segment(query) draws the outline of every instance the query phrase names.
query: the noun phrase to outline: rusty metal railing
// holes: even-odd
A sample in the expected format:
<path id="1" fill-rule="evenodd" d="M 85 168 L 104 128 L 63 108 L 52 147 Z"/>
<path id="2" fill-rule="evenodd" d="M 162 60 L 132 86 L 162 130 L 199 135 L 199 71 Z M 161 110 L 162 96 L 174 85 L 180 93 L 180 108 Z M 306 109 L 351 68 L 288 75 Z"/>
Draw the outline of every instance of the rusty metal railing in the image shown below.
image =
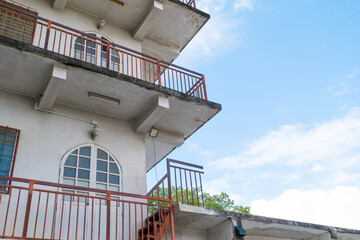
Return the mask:
<path id="1" fill-rule="evenodd" d="M 196 5 L 195 0 L 177 0 L 184 3 L 194 8 L 196 8 Z"/>
<path id="2" fill-rule="evenodd" d="M 104 38 L 97 37 L 92 34 L 86 33 L 47 19 L 38 16 L 31 12 L 23 10 L 9 4 L 4 4 L 0 0 L 0 35 L 13 39 L 29 43 L 37 47 L 99 66 L 167 88 L 181 92 L 185 94 L 207 100 L 207 96 L 204 75 L 136 51 L 112 42 Z M 187 3 L 196 5 L 193 0 Z"/>
<path id="3" fill-rule="evenodd" d="M 197 165 L 171 159 L 167 159 L 167 172 L 152 189 L 148 192 L 148 196 L 158 197 L 171 199 L 175 203 L 180 203 L 195 206 L 200 206 L 205 207 L 204 198 L 201 175 L 205 172 L 198 170 L 204 167 Z"/>
<path id="4" fill-rule="evenodd" d="M 175 240 L 173 212 L 171 200 L 167 199 L 120 192 L 116 192 L 47 182 L 11 177 L 0 176 L 0 180 L 11 181 L 11 184 L 0 184 L 0 238 L 11 239 L 127 239 L 144 239 L 145 232 L 150 232 L 158 226 L 148 223 L 157 216 L 152 213 L 163 213 L 170 214 L 169 223 L 172 232 L 170 239 Z M 166 234 L 163 239 L 169 239 Z"/>

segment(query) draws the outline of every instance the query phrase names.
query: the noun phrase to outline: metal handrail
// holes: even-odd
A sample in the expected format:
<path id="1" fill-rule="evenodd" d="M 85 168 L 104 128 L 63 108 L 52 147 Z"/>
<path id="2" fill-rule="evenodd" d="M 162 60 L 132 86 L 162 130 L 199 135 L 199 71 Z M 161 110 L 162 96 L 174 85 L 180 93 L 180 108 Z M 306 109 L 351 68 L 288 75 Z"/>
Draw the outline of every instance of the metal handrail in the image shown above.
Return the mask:
<path id="1" fill-rule="evenodd" d="M 138 239 L 145 231 L 149 232 L 153 227 L 149 222 L 149 216 L 154 217 L 153 213 L 165 209 L 170 215 L 171 239 L 175 240 L 173 209 L 172 200 L 144 195 L 82 187 L 15 177 L 0 176 L 0 180 L 6 183 L 0 184 L 0 207 L 2 211 L 0 216 L 5 217 L 0 223 L 0 238 L 33 239 L 62 239 L 62 235 L 68 239 L 125 239 Z"/>
<path id="2" fill-rule="evenodd" d="M 201 176 L 205 172 L 196 169 L 203 169 L 202 166 L 189 163 L 181 161 L 171 159 L 167 159 L 167 172 L 155 185 L 147 194 L 149 196 L 167 198 L 172 200 L 173 202 L 196 206 L 200 206 L 205 207 L 204 197 Z M 181 167 L 176 165 L 180 165 L 190 167 L 190 168 Z M 175 190 L 175 194 L 171 193 Z"/>
<path id="3" fill-rule="evenodd" d="M 0 35 L 22 41 L 27 40 L 31 38 L 32 45 L 50 51 L 87 62 L 133 77 L 167 88 L 181 92 L 185 94 L 207 100 L 207 95 L 204 75 L 199 73 L 134 50 L 123 46 L 64 25 L 36 15 L 37 14 L 13 7 L 8 4 L 4 5 L 0 2 L 0 6 L 3 6 L 0 11 L 4 12 L 3 22 L 0 22 Z M 14 22 L 14 29 L 6 28 L 5 22 L 7 18 Z M 25 25 L 24 21 L 33 25 L 33 29 L 24 29 Z M 196 3 L 189 0 L 188 4 Z"/>

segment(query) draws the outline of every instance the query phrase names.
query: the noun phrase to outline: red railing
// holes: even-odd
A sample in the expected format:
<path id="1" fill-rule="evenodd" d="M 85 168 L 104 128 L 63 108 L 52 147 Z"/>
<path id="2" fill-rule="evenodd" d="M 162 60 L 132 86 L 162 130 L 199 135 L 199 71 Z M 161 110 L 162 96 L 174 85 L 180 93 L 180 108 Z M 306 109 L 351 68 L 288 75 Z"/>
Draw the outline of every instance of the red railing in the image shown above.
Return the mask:
<path id="1" fill-rule="evenodd" d="M 201 166 L 180 161 L 177 160 L 167 159 L 167 172 L 152 189 L 148 192 L 147 196 L 166 198 L 171 199 L 175 203 L 180 203 L 195 206 L 200 206 L 205 207 L 201 175 L 205 173 L 197 169 L 203 169 L 203 167 Z"/>
<path id="2" fill-rule="evenodd" d="M 132 240 L 145 239 L 146 233 L 153 232 L 160 226 L 149 223 L 157 217 L 156 213 L 169 216 L 168 224 L 171 229 L 171 237 L 165 234 L 163 239 L 170 239 L 175 240 L 173 212 L 171 200 L 134 194 L 81 187 L 60 184 L 19 178 L 0 176 L 0 238 L 13 239 L 120 239 Z"/>
<path id="3" fill-rule="evenodd" d="M 194 8 L 196 8 L 196 5 L 195 0 L 177 0 L 184 3 Z"/>
<path id="4" fill-rule="evenodd" d="M 69 27 L 38 16 L 36 14 L 13 7 L 8 4 L 3 4 L 0 0 L 0 35 L 10 38 L 25 42 L 31 42 L 34 46 L 45 49 L 52 52 L 77 59 L 99 66 L 167 88 L 181 92 L 185 94 L 207 100 L 207 96 L 204 75 L 184 68 L 136 51 L 84 32 Z M 193 0 L 187 3 L 196 5 Z"/>

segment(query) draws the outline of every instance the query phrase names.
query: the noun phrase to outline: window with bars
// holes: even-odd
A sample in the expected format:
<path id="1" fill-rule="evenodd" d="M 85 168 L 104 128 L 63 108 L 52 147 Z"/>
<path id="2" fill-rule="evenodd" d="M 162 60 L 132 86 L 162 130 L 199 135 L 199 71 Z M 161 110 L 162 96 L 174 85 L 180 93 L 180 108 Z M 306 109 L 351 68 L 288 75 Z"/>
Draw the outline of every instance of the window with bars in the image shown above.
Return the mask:
<path id="1" fill-rule="evenodd" d="M 0 175 L 5 176 L 11 176 L 14 163 L 16 150 L 19 136 L 19 130 L 6 127 L 0 126 Z M 0 180 L 0 184 L 8 185 L 8 181 L 4 180 Z M 5 190 L 7 189 L 5 188 L 1 188 L 0 186 L 0 191 Z"/>
<path id="2" fill-rule="evenodd" d="M 62 172 L 62 182 L 63 184 L 107 190 L 114 191 L 121 191 L 121 175 L 120 166 L 110 153 L 99 147 L 93 144 L 90 144 L 73 149 L 70 153 L 66 154 L 63 161 Z M 86 192 L 77 191 L 76 193 L 80 194 L 89 195 Z M 75 191 L 63 190 L 66 192 L 75 193 Z"/>
<path id="3" fill-rule="evenodd" d="M 16 5 L 9 1 L 0 0 L 0 35 L 13 39 L 31 44 L 33 39 L 34 34 L 36 25 L 36 17 L 32 17 L 24 13 L 30 13 L 36 16 L 37 12 L 29 8 L 22 6 Z"/>

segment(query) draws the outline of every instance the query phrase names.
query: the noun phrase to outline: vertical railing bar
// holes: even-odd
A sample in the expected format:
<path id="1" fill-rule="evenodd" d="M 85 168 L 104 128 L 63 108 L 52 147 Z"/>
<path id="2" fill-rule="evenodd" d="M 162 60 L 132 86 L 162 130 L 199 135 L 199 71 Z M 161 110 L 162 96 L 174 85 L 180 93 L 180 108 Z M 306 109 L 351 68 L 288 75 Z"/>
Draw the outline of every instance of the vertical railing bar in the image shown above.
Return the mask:
<path id="1" fill-rule="evenodd" d="M 87 217 L 86 218 L 87 214 L 87 209 L 88 201 L 89 201 L 87 196 L 85 196 L 85 202 L 84 206 L 85 204 L 84 211 L 84 218 L 83 233 L 83 240 L 85 240 L 86 227 L 86 223 Z"/>
<path id="2" fill-rule="evenodd" d="M 47 192 L 46 206 L 45 211 L 44 219 L 43 230 L 42 237 L 44 240 L 46 226 L 47 214 L 48 206 L 49 196 L 49 192 Z"/>
<path id="3" fill-rule="evenodd" d="M 183 205 L 184 201 L 183 203 L 184 199 L 183 193 L 182 178 L 182 171 L 183 170 L 179 169 L 180 176 L 181 194 L 182 199 L 181 200 L 183 201 L 181 201 Z"/>
<path id="4" fill-rule="evenodd" d="M 203 206 L 204 208 L 205 206 L 203 193 L 203 189 L 202 184 L 201 174 L 199 172 L 199 177 L 200 183 L 201 193 Z"/>
<path id="5" fill-rule="evenodd" d="M 124 222 L 125 218 L 124 206 L 124 202 L 122 202 L 122 240 L 124 240 L 124 236 L 126 236 L 124 234 L 125 228 L 124 224 L 125 220 Z"/>
<path id="6" fill-rule="evenodd" d="M 191 191 L 192 205 L 195 206 L 194 203 L 194 197 L 193 190 L 192 177 L 192 173 L 190 170 L 189 173 L 190 179 Z"/>
<path id="7" fill-rule="evenodd" d="M 33 181 L 30 181 L 29 184 L 28 196 L 27 200 L 26 211 L 24 220 L 24 224 L 23 233 L 22 237 L 25 238 L 27 237 L 28 226 L 30 214 L 31 203 L 32 199 L 33 189 L 33 185 L 34 185 Z M 9 198 L 9 204 L 10 202 L 10 196 Z M 11 192 L 8 194 L 11 195 Z M 6 221 L 5 219 L 5 223 L 6 225 Z M 6 216 L 7 218 L 7 213 Z M 4 229 L 5 231 L 5 228 Z"/>
<path id="8" fill-rule="evenodd" d="M 141 233 L 142 231 L 141 237 L 142 235 L 141 239 L 143 240 L 144 238 L 144 225 L 143 227 L 144 223 L 143 210 L 144 212 L 143 208 L 143 204 L 141 204 Z"/>
<path id="9" fill-rule="evenodd" d="M 14 237 L 15 230 L 17 218 L 18 212 L 19 202 L 21 194 L 21 189 L 19 189 L 18 197 L 17 199 L 17 203 L 15 217 L 13 227 L 12 237 Z"/>
<path id="10" fill-rule="evenodd" d="M 134 219 L 135 217 L 134 221 L 135 219 L 134 223 L 135 227 L 135 233 L 134 231 L 135 234 L 134 239 L 136 240 L 137 232 L 137 203 L 134 203 L 135 213 L 134 211 L 135 214 Z"/>
<path id="11" fill-rule="evenodd" d="M 3 236 L 5 236 L 5 234 L 7 223 L 9 209 L 11 201 L 12 193 L 12 188 L 11 190 L 9 186 L 8 191 L 9 191 L 9 195 L 7 207 L 5 219 L 3 232 Z"/>
<path id="12" fill-rule="evenodd" d="M 130 202 L 128 203 L 129 209 L 129 222 L 128 220 L 129 224 L 129 240 L 131 240 L 131 207 Z"/>
<path id="13" fill-rule="evenodd" d="M 196 172 L 194 173 L 195 181 L 196 188 L 197 200 L 198 206 L 200 206 L 199 198 L 198 191 L 197 176 L 196 178 L 197 174 Z"/>
<path id="14" fill-rule="evenodd" d="M 54 234 L 55 225 L 56 211 L 57 207 L 57 203 L 58 193 L 55 193 L 54 206 L 53 214 L 53 218 L 51 230 L 51 238 L 55 238 L 55 232 Z"/>
<path id="15" fill-rule="evenodd" d="M 20 16 L 18 14 L 16 25 L 14 30 L 13 37 L 11 38 L 15 39 L 16 38 L 16 34 L 19 22 L 19 20 Z"/>
<path id="16" fill-rule="evenodd" d="M 105 221 L 107 221 L 106 230 L 106 239 L 109 240 L 110 240 L 110 230 L 111 230 L 110 228 L 111 224 L 110 226 L 111 216 L 111 196 L 109 191 L 107 194 L 107 217 L 106 215 L 107 220 Z"/>
<path id="17" fill-rule="evenodd" d="M 93 239 L 93 232 L 94 218 L 94 199 L 92 196 L 91 200 L 92 198 L 92 204 L 91 219 L 91 239 Z"/>
<path id="18" fill-rule="evenodd" d="M 189 196 L 188 192 L 187 177 L 187 173 L 186 175 L 187 170 L 184 170 L 184 173 L 185 177 L 184 175 L 185 181 L 186 190 L 187 204 L 189 204 Z"/>
<path id="19" fill-rule="evenodd" d="M 100 236 L 101 224 L 101 204 L 102 200 L 103 199 L 99 198 L 99 217 L 98 232 L 98 239 L 100 240 Z"/>
<path id="20" fill-rule="evenodd" d="M 62 231 L 63 219 L 64 207 L 65 199 L 65 195 L 64 193 L 60 193 L 62 194 L 62 202 L 61 213 L 60 228 L 59 235 L 59 239 L 61 239 Z"/>
<path id="21" fill-rule="evenodd" d="M 115 234 L 116 238 L 115 239 L 117 240 L 118 238 L 118 220 L 119 208 L 118 207 L 119 203 L 120 202 L 116 201 L 116 221 Z"/>
<path id="22" fill-rule="evenodd" d="M 176 198 L 177 203 L 179 203 L 178 194 L 177 178 L 177 171 L 175 167 L 174 170 L 174 174 L 175 180 L 175 184 Z"/>
<path id="23" fill-rule="evenodd" d="M 38 216 L 40 204 L 41 196 L 42 192 L 40 190 L 38 199 L 37 208 L 35 222 L 33 237 L 34 240 L 36 236 L 37 225 L 38 217 Z"/>
<path id="24" fill-rule="evenodd" d="M 72 201 L 74 196 L 70 195 L 70 199 L 69 214 L 69 218 L 67 232 L 67 239 L 69 239 L 70 232 L 70 228 L 71 224 L 70 226 L 71 221 L 72 205 Z"/>
<path id="25" fill-rule="evenodd" d="M 80 196 L 77 196 L 77 208 L 76 223 L 75 238 L 76 240 L 78 236 L 78 227 L 79 223 L 78 225 L 79 215 L 80 200 Z"/>

